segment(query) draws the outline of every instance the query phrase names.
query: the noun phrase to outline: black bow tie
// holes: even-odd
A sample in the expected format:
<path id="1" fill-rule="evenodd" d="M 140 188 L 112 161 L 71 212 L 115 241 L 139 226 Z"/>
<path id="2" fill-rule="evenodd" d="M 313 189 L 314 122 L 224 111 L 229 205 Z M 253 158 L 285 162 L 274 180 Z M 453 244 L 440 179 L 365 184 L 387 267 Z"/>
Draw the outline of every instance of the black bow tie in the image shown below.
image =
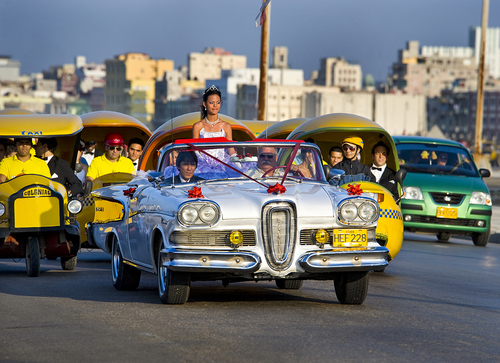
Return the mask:
<path id="1" fill-rule="evenodd" d="M 133 165 L 136 166 L 137 166 L 137 162 L 133 162 Z"/>
<path id="2" fill-rule="evenodd" d="M 48 157 L 37 157 L 40 159 L 46 161 L 48 160 Z"/>
<path id="3" fill-rule="evenodd" d="M 375 167 L 371 167 L 371 170 L 375 170 L 382 171 L 382 168 Z"/>
<path id="4" fill-rule="evenodd" d="M 84 154 L 94 155 L 94 152 L 88 151 L 84 151 Z"/>

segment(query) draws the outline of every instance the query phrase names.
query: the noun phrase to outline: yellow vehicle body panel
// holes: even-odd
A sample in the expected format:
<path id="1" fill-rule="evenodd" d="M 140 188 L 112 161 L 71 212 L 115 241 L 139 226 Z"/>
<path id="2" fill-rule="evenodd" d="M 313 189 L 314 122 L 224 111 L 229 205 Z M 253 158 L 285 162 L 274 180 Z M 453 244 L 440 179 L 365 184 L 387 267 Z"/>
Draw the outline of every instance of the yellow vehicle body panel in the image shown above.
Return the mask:
<path id="1" fill-rule="evenodd" d="M 52 197 L 33 197 L 29 198 L 24 198 L 16 199 L 14 203 L 15 207 L 15 213 L 14 220 L 15 228 L 32 228 L 55 227 L 60 225 L 60 221 L 59 214 L 60 216 L 59 199 Z"/>
<path id="2" fill-rule="evenodd" d="M 246 126 L 253 132 L 256 137 L 259 137 L 262 132 L 278 122 L 279 121 L 273 121 L 253 120 L 238 120 Z"/>
<path id="3" fill-rule="evenodd" d="M 289 134 L 299 126 L 310 119 L 306 118 L 295 118 L 292 119 L 281 121 L 270 126 L 261 132 L 258 138 L 265 139 L 286 139 Z"/>
<path id="4" fill-rule="evenodd" d="M 124 209 L 122 204 L 120 203 L 99 198 L 94 198 L 95 206 L 95 213 L 94 222 L 99 223 L 105 223 L 113 221 L 118 221 L 123 219 L 124 213 Z"/>
<path id="5" fill-rule="evenodd" d="M 27 114 L 23 115 L 17 114 L 13 115 L 0 115 L 0 125 L 1 129 L 0 134 L 1 137 L 53 137 L 74 135 L 80 132 L 83 128 L 82 121 L 78 115 L 47 115 Z"/>

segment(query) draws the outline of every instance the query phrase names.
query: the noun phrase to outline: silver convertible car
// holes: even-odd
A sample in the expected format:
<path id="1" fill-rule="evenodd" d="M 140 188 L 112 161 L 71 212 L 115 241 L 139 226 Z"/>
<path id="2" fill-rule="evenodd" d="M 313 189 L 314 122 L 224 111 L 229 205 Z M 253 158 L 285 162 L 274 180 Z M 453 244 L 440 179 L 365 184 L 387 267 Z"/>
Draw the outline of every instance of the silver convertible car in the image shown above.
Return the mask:
<path id="1" fill-rule="evenodd" d="M 159 151 L 156 171 L 142 172 L 128 184 L 108 186 L 92 192 L 96 208 L 94 222 L 87 225 L 87 233 L 100 248 L 112 255 L 112 283 L 117 290 L 132 290 L 138 287 L 142 271 L 157 274 L 160 301 L 169 304 L 183 304 L 188 300 L 191 282 L 221 280 L 223 284 L 246 281 L 275 281 L 279 289 L 300 289 L 303 280 L 333 280 L 337 299 L 344 304 L 362 304 L 367 296 L 369 270 L 382 270 L 388 263 L 388 249 L 376 243 L 376 227 L 379 214 L 378 196 L 365 193 L 356 184 L 346 190 L 330 185 L 326 180 L 318 146 L 300 141 L 257 140 L 241 142 L 218 139 L 177 140 Z"/>

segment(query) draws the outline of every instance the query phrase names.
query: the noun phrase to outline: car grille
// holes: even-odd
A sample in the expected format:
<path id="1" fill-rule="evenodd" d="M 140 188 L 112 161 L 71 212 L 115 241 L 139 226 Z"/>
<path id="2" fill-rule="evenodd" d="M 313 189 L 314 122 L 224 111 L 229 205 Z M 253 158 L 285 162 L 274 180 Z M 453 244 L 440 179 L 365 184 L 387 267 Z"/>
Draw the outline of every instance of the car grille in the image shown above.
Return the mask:
<path id="1" fill-rule="evenodd" d="M 315 236 L 319 229 L 305 229 L 300 231 L 300 245 L 316 245 L 317 243 L 316 238 Z M 375 229 L 368 229 L 367 234 L 368 232 L 368 242 L 374 242 L 375 240 L 375 236 L 376 234 Z M 324 229 L 328 232 L 329 236 L 329 239 L 327 243 L 328 244 L 332 244 L 333 234 L 333 229 Z"/>
<path id="2" fill-rule="evenodd" d="M 296 214 L 294 206 L 290 203 L 284 202 L 277 202 L 265 205 L 262 212 L 262 229 L 265 252 L 266 260 L 271 268 L 277 270 L 284 270 L 290 265 L 295 247 L 296 239 Z"/>
<path id="3" fill-rule="evenodd" d="M 180 246 L 203 246 L 226 247 L 233 247 L 229 239 L 229 237 L 233 230 L 229 231 L 218 231 L 196 230 L 192 230 L 188 231 L 175 231 L 169 236 L 170 244 Z M 252 230 L 240 230 L 243 235 L 243 241 L 239 246 L 256 246 L 256 233 Z"/>
<path id="4" fill-rule="evenodd" d="M 473 227 L 477 226 L 478 220 L 472 219 L 466 219 L 462 218 L 454 219 L 440 218 L 428 216 L 416 215 L 412 215 L 411 222 L 418 223 L 429 223 L 445 225 L 460 226 L 468 226 Z"/>
<path id="5" fill-rule="evenodd" d="M 429 193 L 436 204 L 441 204 L 458 205 L 462 203 L 464 196 L 463 194 L 442 193 L 432 192 L 434 193 Z"/>

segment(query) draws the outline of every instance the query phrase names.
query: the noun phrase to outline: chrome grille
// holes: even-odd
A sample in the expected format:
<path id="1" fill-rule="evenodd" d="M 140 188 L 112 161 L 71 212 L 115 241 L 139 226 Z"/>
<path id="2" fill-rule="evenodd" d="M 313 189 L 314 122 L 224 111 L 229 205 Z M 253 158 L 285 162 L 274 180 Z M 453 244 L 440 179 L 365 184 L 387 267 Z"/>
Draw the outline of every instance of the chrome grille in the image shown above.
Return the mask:
<path id="1" fill-rule="evenodd" d="M 441 204 L 458 205 L 462 203 L 464 196 L 463 194 L 444 193 L 432 192 L 434 193 L 429 193 L 434 201 L 436 203 Z"/>
<path id="2" fill-rule="evenodd" d="M 300 231 L 300 245 L 316 245 L 317 243 L 315 236 L 319 229 L 305 229 Z M 376 240 L 375 235 L 376 237 L 376 232 L 373 228 L 367 230 L 368 238 L 368 242 L 373 242 Z M 328 244 L 332 244 L 333 233 L 333 229 L 324 229 L 328 232 L 329 236 L 329 239 L 327 243 Z"/>
<path id="3" fill-rule="evenodd" d="M 204 246 L 227 247 L 233 247 L 229 239 L 229 237 L 232 231 L 218 231 L 196 230 L 191 230 L 189 231 L 175 231 L 169 236 L 170 244 L 180 246 Z M 243 234 L 243 242 L 239 246 L 256 246 L 256 233 L 252 230 L 240 230 Z"/>
<path id="4" fill-rule="evenodd" d="M 291 263 L 296 240 L 296 213 L 293 205 L 286 202 L 277 202 L 265 205 L 263 209 L 262 222 L 262 228 L 266 259 L 271 268 L 278 270 L 286 269 Z"/>

